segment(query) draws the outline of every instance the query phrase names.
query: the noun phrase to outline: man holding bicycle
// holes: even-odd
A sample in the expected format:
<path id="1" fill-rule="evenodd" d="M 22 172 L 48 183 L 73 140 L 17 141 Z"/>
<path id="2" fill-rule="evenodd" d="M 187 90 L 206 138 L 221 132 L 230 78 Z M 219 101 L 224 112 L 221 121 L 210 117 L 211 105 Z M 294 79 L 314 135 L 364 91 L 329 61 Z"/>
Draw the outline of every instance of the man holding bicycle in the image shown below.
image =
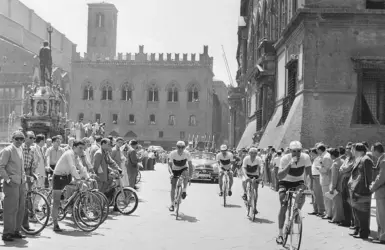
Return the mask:
<path id="1" fill-rule="evenodd" d="M 256 184 L 256 188 L 258 188 L 259 181 L 261 180 L 262 172 L 263 171 L 262 164 L 262 160 L 258 155 L 257 157 L 258 152 L 257 148 L 250 148 L 249 151 L 249 155 L 246 156 L 243 161 L 242 169 L 244 174 L 242 180 L 242 184 L 244 192 L 244 194 L 242 197 L 246 202 L 247 198 L 247 194 L 246 190 L 247 184 L 248 183 L 254 178 L 256 178 L 258 183 Z"/>
<path id="2" fill-rule="evenodd" d="M 309 155 L 302 153 L 302 144 L 298 141 L 292 141 L 289 146 L 290 152 L 281 158 L 278 173 L 279 184 L 278 182 L 279 189 L 278 192 L 281 206 L 280 207 L 278 218 L 279 233 L 276 242 L 279 244 L 283 244 L 284 241 L 283 236 L 283 229 L 285 221 L 286 213 L 288 206 L 288 201 L 285 201 L 286 193 L 289 189 L 295 188 L 299 188 L 305 184 L 305 180 L 308 175 L 311 176 L 311 168 L 312 164 Z M 298 202 L 298 208 L 301 209 L 305 201 L 304 196 L 301 196 Z M 312 186 L 312 183 L 309 184 Z"/>
<path id="3" fill-rule="evenodd" d="M 232 189 L 233 181 L 233 173 L 231 170 L 231 165 L 234 161 L 234 158 L 232 153 L 228 151 L 228 147 L 225 145 L 221 145 L 220 150 L 222 151 L 221 152 L 217 154 L 216 158 L 220 167 L 219 172 L 219 185 L 220 191 L 219 196 L 223 196 L 223 189 L 222 191 L 223 183 L 223 179 L 224 171 L 228 171 L 229 181 L 229 188 L 228 195 L 231 196 L 232 194 L 231 187 Z"/>
<path id="4" fill-rule="evenodd" d="M 176 186 L 178 178 L 182 175 L 185 177 L 181 196 L 183 200 L 187 197 L 186 191 L 189 180 L 190 173 L 191 173 L 193 168 L 191 156 L 189 152 L 185 150 L 186 144 L 182 141 L 177 141 L 177 149 L 171 152 L 169 156 L 169 161 L 168 163 L 169 167 L 169 171 L 171 175 L 171 205 L 169 209 L 171 212 L 174 211 L 174 201 Z"/>
<path id="5" fill-rule="evenodd" d="M 81 174 L 87 176 L 87 171 L 83 166 L 79 164 L 78 159 L 83 153 L 85 147 L 85 143 L 82 141 L 75 140 L 73 144 L 73 148 L 66 151 L 59 159 L 53 172 L 53 200 L 52 217 L 54 226 L 53 230 L 56 232 L 62 232 L 58 224 L 58 210 L 60 206 L 60 202 L 63 189 L 72 182 L 72 176 L 76 180 L 80 180 L 80 176 L 78 172 L 78 168 Z M 75 183 L 78 185 L 81 183 L 77 182 Z"/>

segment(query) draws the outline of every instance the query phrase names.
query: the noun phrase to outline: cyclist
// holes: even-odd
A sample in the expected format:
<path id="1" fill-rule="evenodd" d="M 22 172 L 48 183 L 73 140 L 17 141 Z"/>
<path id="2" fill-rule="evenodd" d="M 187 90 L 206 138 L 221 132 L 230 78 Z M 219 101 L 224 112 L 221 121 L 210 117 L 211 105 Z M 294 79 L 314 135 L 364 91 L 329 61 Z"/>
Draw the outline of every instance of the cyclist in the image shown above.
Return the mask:
<path id="1" fill-rule="evenodd" d="M 223 180 L 224 171 L 227 171 L 229 176 L 229 188 L 228 195 L 231 196 L 232 194 L 231 187 L 232 189 L 233 179 L 233 173 L 231 170 L 231 165 L 234 161 L 234 158 L 232 153 L 228 151 L 228 147 L 225 145 L 221 145 L 220 150 L 222 151 L 221 152 L 217 154 L 216 158 L 220 167 L 219 172 L 219 185 L 220 191 L 219 196 L 223 196 L 222 186 L 223 186 Z"/>
<path id="2" fill-rule="evenodd" d="M 288 189 L 295 188 L 299 187 L 305 183 L 305 180 L 308 175 L 311 176 L 311 168 L 312 164 L 309 155 L 302 153 L 302 144 L 298 141 L 292 141 L 289 146 L 290 153 L 283 156 L 280 161 L 278 173 L 278 177 L 279 181 L 278 185 L 279 189 L 278 192 L 281 206 L 279 211 L 278 220 L 279 233 L 276 240 L 277 244 L 283 244 L 283 230 L 288 203 L 285 200 L 286 192 Z M 298 208 L 301 209 L 305 201 L 304 196 L 300 196 L 298 203 Z M 311 187 L 313 185 L 310 183 Z"/>
<path id="3" fill-rule="evenodd" d="M 244 158 L 242 168 L 244 174 L 242 180 L 242 184 L 244 192 L 244 194 L 242 197 L 246 202 L 247 198 L 247 190 L 246 192 L 247 183 L 251 181 L 252 178 L 256 178 L 259 183 L 260 179 L 261 181 L 260 176 L 262 176 L 263 171 L 263 167 L 262 160 L 259 156 L 257 156 L 258 152 L 257 148 L 250 148 L 247 156 Z M 257 183 L 257 187 L 258 189 L 258 185 Z"/>
<path id="4" fill-rule="evenodd" d="M 182 175 L 185 177 L 183 185 L 182 193 L 181 195 L 182 199 L 185 199 L 187 195 L 186 192 L 190 174 L 193 168 L 191 156 L 189 152 L 185 150 L 186 146 L 183 141 L 178 141 L 176 145 L 177 149 L 172 151 L 169 156 L 169 162 L 168 162 L 171 181 L 171 205 L 169 208 L 170 212 L 174 211 L 174 205 L 175 191 L 178 178 Z"/>

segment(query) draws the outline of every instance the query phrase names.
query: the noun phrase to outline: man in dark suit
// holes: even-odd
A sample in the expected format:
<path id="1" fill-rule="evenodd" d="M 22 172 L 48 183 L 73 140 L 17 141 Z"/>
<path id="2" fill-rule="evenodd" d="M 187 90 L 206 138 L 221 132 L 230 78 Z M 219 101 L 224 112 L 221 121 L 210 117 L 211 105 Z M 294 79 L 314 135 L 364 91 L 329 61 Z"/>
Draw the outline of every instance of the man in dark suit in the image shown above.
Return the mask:
<path id="1" fill-rule="evenodd" d="M 50 79 L 52 72 L 52 63 L 51 50 L 47 41 L 45 41 L 39 52 L 40 66 L 41 76 L 41 80 L 44 87 L 45 85 L 45 80 L 50 80 Z M 47 73 L 48 73 L 48 79 L 46 79 Z M 46 72 L 47 69 L 48 72 Z"/>
<path id="2" fill-rule="evenodd" d="M 0 159 L 0 175 L 4 180 L 4 192 L 5 196 L 4 201 L 4 226 L 2 238 L 3 241 L 12 241 L 15 239 L 20 239 L 26 237 L 20 234 L 21 225 L 23 220 L 25 205 L 26 178 L 23 165 L 24 163 L 22 150 L 21 146 L 25 139 L 24 135 L 21 131 L 17 131 L 12 134 L 12 144 L 6 147 L 2 152 Z"/>
<path id="3" fill-rule="evenodd" d="M 136 140 L 132 140 L 130 143 L 130 147 L 131 146 L 128 150 L 127 155 L 127 159 L 126 163 L 127 173 L 129 181 L 129 187 L 134 188 L 135 188 L 136 180 L 138 173 L 138 163 L 142 160 L 137 158 L 137 150 L 139 145 L 137 141 Z"/>

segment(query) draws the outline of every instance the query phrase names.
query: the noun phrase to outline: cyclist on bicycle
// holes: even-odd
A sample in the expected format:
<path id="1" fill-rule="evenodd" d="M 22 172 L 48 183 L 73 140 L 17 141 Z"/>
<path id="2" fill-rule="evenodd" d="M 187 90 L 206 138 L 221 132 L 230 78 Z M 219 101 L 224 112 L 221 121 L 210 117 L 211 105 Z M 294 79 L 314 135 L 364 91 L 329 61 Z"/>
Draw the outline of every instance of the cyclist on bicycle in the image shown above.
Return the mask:
<path id="1" fill-rule="evenodd" d="M 261 178 L 263 171 L 263 165 L 262 160 L 258 155 L 257 157 L 258 152 L 257 148 L 250 148 L 249 151 L 249 155 L 248 155 L 244 158 L 242 167 L 244 175 L 243 174 L 242 183 L 244 194 L 242 197 L 246 202 L 247 198 L 247 190 L 246 192 L 247 183 L 251 181 L 252 178 L 256 178 L 258 182 L 262 179 Z M 258 187 L 258 183 L 257 183 L 257 189 Z"/>
<path id="2" fill-rule="evenodd" d="M 279 233 L 276 242 L 279 244 L 283 244 L 283 230 L 286 214 L 288 203 L 285 199 L 286 193 L 289 189 L 301 187 L 305 182 L 306 177 L 311 175 L 311 168 L 312 164 L 309 155 L 302 153 L 302 144 L 298 141 L 292 141 L 289 146 L 290 152 L 282 157 L 280 161 L 278 173 L 278 177 L 279 181 L 278 185 L 279 189 L 278 192 L 281 206 L 279 211 L 278 220 Z M 298 202 L 298 208 L 301 209 L 305 201 L 304 197 L 302 195 Z"/>
<path id="3" fill-rule="evenodd" d="M 231 165 L 234 161 L 234 158 L 232 153 L 228 151 L 228 147 L 225 145 L 221 145 L 222 146 L 220 148 L 221 152 L 217 154 L 216 158 L 220 167 L 219 172 L 219 185 L 220 191 L 219 196 L 223 196 L 222 185 L 223 187 L 223 179 L 224 171 L 228 171 L 229 181 L 229 188 L 228 195 L 231 196 L 232 194 L 231 187 L 232 189 L 233 181 L 233 173 L 231 169 Z"/>
<path id="4" fill-rule="evenodd" d="M 189 152 L 185 150 L 186 146 L 184 141 L 178 141 L 176 145 L 177 149 L 172 151 L 169 156 L 169 162 L 168 162 L 171 181 L 171 205 L 169 208 L 170 212 L 174 211 L 174 205 L 175 191 L 178 178 L 182 175 L 185 177 L 183 185 L 182 193 L 181 195 L 182 199 L 185 199 L 187 195 L 186 192 L 190 174 L 193 168 L 191 156 Z"/>

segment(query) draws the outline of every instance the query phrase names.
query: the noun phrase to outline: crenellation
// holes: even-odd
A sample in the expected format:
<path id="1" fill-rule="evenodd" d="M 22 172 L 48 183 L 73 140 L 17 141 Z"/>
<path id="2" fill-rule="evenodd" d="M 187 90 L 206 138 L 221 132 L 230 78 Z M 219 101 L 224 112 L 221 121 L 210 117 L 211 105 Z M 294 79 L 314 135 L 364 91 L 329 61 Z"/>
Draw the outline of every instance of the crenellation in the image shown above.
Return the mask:
<path id="1" fill-rule="evenodd" d="M 175 61 L 178 62 L 179 62 L 179 53 L 175 53 Z"/>
<path id="2" fill-rule="evenodd" d="M 159 61 L 162 62 L 164 61 L 164 57 L 162 56 L 165 54 L 161 53 L 159 55 Z"/>
<path id="3" fill-rule="evenodd" d="M 183 62 L 187 62 L 188 60 L 188 54 L 187 53 L 183 53 Z"/>
<path id="4" fill-rule="evenodd" d="M 172 61 L 172 54 L 171 53 L 167 53 L 167 61 Z"/>
<path id="5" fill-rule="evenodd" d="M 150 61 L 156 61 L 156 54 L 155 53 L 151 53 L 151 56 Z"/>
<path id="6" fill-rule="evenodd" d="M 191 55 L 191 62 L 195 62 L 196 60 L 196 55 L 197 54 L 193 53 Z"/>

